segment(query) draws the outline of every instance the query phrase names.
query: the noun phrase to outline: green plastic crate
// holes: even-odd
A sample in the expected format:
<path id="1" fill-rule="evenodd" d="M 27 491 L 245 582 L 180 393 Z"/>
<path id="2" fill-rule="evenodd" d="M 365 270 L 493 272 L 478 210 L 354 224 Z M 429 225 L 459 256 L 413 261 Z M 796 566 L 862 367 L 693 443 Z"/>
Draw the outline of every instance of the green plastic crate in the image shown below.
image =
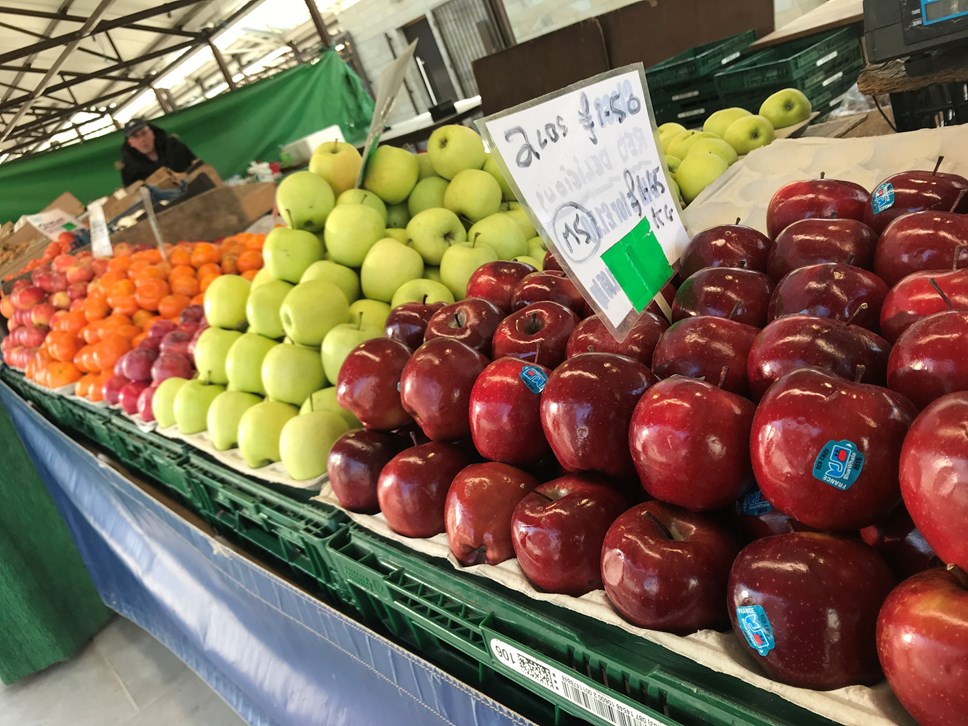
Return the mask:
<path id="1" fill-rule="evenodd" d="M 844 28 L 832 32 L 780 45 L 756 52 L 718 72 L 713 77 L 719 96 L 726 100 L 735 94 L 747 94 L 751 89 L 775 86 L 782 87 L 800 87 L 823 79 L 823 70 L 841 64 L 846 59 L 858 59 L 862 57 L 857 37 L 852 29 Z"/>
<path id="2" fill-rule="evenodd" d="M 708 75 L 738 60 L 742 54 L 756 39 L 755 29 L 734 36 L 688 50 L 647 69 L 646 75 L 651 94 L 652 89 L 660 89 L 687 83 Z"/>
<path id="3" fill-rule="evenodd" d="M 714 671 L 617 628 L 521 595 L 491 582 L 455 571 L 448 563 L 426 558 L 351 524 L 327 541 L 336 573 L 343 578 L 350 605 L 368 622 L 379 621 L 387 631 L 434 658 L 469 659 L 477 664 L 477 679 L 469 682 L 486 692 L 494 678 L 510 679 L 522 689 L 542 699 L 555 710 L 555 724 L 575 718 L 603 726 L 619 723 L 646 724 L 648 717 L 661 724 L 768 725 L 793 724 L 808 726 L 832 723 L 773 694 Z M 558 684 L 555 690 L 542 685 L 542 681 Z"/>
<path id="4" fill-rule="evenodd" d="M 107 427 L 110 440 L 109 449 L 126 466 L 165 486 L 193 509 L 200 508 L 197 491 L 189 482 L 187 473 L 188 453 L 187 446 L 181 442 L 168 439 L 153 432 L 144 432 L 132 421 L 123 415 L 117 414 L 109 420 Z"/>
<path id="5" fill-rule="evenodd" d="M 109 427 L 109 422 L 114 418 L 114 414 L 109 409 L 90 406 L 81 401 L 67 400 L 70 422 L 75 430 L 80 432 L 88 438 L 108 450 L 114 441 Z"/>

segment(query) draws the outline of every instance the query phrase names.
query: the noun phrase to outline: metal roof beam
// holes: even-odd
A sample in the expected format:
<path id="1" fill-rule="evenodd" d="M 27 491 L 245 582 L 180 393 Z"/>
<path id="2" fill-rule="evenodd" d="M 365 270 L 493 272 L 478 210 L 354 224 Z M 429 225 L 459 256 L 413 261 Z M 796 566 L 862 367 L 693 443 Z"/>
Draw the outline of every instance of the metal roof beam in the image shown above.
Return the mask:
<path id="1" fill-rule="evenodd" d="M 87 20 L 86 16 L 69 14 L 65 12 L 44 11 L 27 8 L 0 6 L 0 15 L 11 15 L 40 18 L 61 21 L 83 23 Z"/>

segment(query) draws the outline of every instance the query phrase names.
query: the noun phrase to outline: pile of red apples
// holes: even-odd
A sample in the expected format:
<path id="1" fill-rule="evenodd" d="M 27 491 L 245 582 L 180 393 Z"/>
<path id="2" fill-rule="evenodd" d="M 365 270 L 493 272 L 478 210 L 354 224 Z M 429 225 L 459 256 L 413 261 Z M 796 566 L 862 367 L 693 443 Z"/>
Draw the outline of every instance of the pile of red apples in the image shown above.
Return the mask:
<path id="1" fill-rule="evenodd" d="M 711 228 L 695 236 L 679 260 L 671 324 L 650 308 L 619 344 L 562 272 L 502 261 L 485 264 L 470 278 L 466 299 L 450 305 L 409 303 L 392 310 L 382 339 L 367 341 L 350 353 L 339 374 L 337 400 L 365 425 L 336 441 L 329 462 L 329 483 L 345 508 L 359 513 L 381 513 L 395 533 L 417 539 L 446 533 L 452 554 L 464 567 L 516 558 L 525 577 L 539 590 L 576 596 L 603 588 L 616 613 L 637 626 L 681 634 L 729 627 L 769 678 L 820 691 L 887 679 L 904 706 L 923 724 L 968 724 L 968 456 L 968 214 L 968 179 L 936 170 L 897 173 L 870 191 L 848 181 L 821 178 L 782 186 L 768 204 L 768 235 L 739 224 Z"/>

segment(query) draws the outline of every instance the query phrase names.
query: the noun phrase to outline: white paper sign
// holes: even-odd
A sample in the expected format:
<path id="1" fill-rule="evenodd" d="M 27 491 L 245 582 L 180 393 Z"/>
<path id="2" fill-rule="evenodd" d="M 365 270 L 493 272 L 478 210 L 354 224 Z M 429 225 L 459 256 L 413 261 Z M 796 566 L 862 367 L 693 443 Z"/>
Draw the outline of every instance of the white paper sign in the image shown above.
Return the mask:
<path id="1" fill-rule="evenodd" d="M 483 120 L 479 124 L 492 150 L 497 152 L 507 178 L 518 197 L 531 212 L 532 221 L 589 302 L 621 339 L 672 274 L 671 266 L 689 238 L 680 218 L 680 210 L 667 180 L 667 170 L 653 121 L 643 65 L 636 64 L 606 73 Z"/>
<path id="2" fill-rule="evenodd" d="M 88 205 L 89 219 L 89 223 L 91 234 L 92 253 L 96 258 L 110 257 L 113 255 L 113 251 L 103 209 L 101 202 L 93 202 Z"/>
<path id="3" fill-rule="evenodd" d="M 59 235 L 65 231 L 72 231 L 80 226 L 79 222 L 72 216 L 59 209 L 55 209 L 25 216 L 24 219 L 42 234 L 52 241 L 56 241 Z"/>

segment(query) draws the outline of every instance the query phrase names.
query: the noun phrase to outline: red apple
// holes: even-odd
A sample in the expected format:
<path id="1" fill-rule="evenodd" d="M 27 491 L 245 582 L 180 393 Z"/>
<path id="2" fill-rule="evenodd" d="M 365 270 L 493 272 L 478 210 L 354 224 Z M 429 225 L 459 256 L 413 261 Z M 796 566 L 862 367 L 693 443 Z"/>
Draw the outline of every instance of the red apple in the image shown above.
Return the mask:
<path id="1" fill-rule="evenodd" d="M 851 322 L 877 332 L 881 308 L 889 287 L 873 273 L 853 266 L 839 263 L 821 263 L 795 269 L 778 282 L 770 300 L 769 309 L 769 320 L 774 320 L 785 315 L 802 314 Z"/>
<path id="2" fill-rule="evenodd" d="M 46 293 L 41 288 L 34 286 L 25 286 L 13 291 L 11 297 L 14 307 L 18 310 L 28 310 L 35 305 L 44 301 L 46 297 Z"/>
<path id="3" fill-rule="evenodd" d="M 654 350 L 663 332 L 669 327 L 669 323 L 662 317 L 646 310 L 621 342 L 617 340 L 599 316 L 592 316 L 582 320 L 569 337 L 566 348 L 566 356 L 569 358 L 582 353 L 593 352 L 614 353 L 635 359 L 647 366 L 651 366 Z"/>
<path id="4" fill-rule="evenodd" d="M 525 495 L 539 485 L 539 481 L 526 472 L 503 463 L 486 462 L 467 466 L 458 473 L 451 484 L 445 502 L 445 526 L 451 552 L 461 565 L 469 566 L 486 563 L 496 565 L 515 556 L 511 540 L 511 519 L 516 506 Z"/>
<path id="5" fill-rule="evenodd" d="M 71 299 L 69 293 L 66 291 L 60 291 L 52 294 L 49 298 L 49 303 L 59 310 L 68 310 L 71 303 Z"/>
<path id="6" fill-rule="evenodd" d="M 328 460 L 327 472 L 330 484 L 341 505 L 350 511 L 368 514 L 374 514 L 380 510 L 377 495 L 377 485 L 380 473 L 386 464 L 404 448 L 404 438 L 380 432 L 357 429 L 343 434 L 332 446 Z"/>
<path id="7" fill-rule="evenodd" d="M 883 231 L 875 249 L 874 271 L 891 287 L 908 275 L 920 271 L 948 271 L 961 268 L 968 268 L 968 215 L 933 211 L 924 211 L 908 214 L 898 218 Z"/>
<path id="8" fill-rule="evenodd" d="M 964 310 L 968 309 L 968 268 L 946 272 L 928 271 L 913 273 L 905 277 L 895 284 L 886 297 L 881 312 L 881 334 L 892 343 L 913 323 L 930 315 L 948 310 L 949 304 L 951 308 Z"/>
<path id="9" fill-rule="evenodd" d="M 588 306 L 574 282 L 569 279 L 564 272 L 555 270 L 548 270 L 528 274 L 520 280 L 515 288 L 511 306 L 512 310 L 518 310 L 531 303 L 543 301 L 553 301 L 568 307 L 581 317 L 587 312 Z"/>
<path id="10" fill-rule="evenodd" d="M 121 375 L 132 381 L 139 381 L 150 382 L 153 378 L 153 365 L 159 356 L 159 352 L 145 348 L 134 348 L 121 356 L 115 366 L 114 371 L 116 375 Z M 168 353 L 169 357 L 176 354 Z M 181 377 L 192 377 L 190 375 Z"/>
<path id="11" fill-rule="evenodd" d="M 125 413 L 131 415 L 135 415 L 138 411 L 138 404 L 140 395 L 148 386 L 147 382 L 139 381 L 130 381 L 123 386 L 119 394 L 118 401 Z"/>
<path id="12" fill-rule="evenodd" d="M 545 254 L 542 264 L 542 271 L 562 271 L 562 267 L 552 252 L 549 249 Z"/>
<path id="13" fill-rule="evenodd" d="M 770 278 L 765 273 L 740 268 L 710 267 L 698 271 L 684 281 L 677 291 L 672 308 L 673 321 L 704 315 L 726 318 L 757 327 L 761 327 L 766 324 L 768 306 L 774 285 Z"/>
<path id="14" fill-rule="evenodd" d="M 441 337 L 456 340 L 486 356 L 491 355 L 491 343 L 496 329 L 504 317 L 504 313 L 492 303 L 483 299 L 467 297 L 463 300 L 444 306 L 435 312 L 428 321 L 424 337 L 425 342 Z"/>
<path id="15" fill-rule="evenodd" d="M 932 567 L 941 566 L 941 562 L 914 523 L 904 506 L 899 506 L 891 513 L 875 524 L 860 530 L 861 539 L 879 551 L 898 579 L 902 580 Z"/>
<path id="16" fill-rule="evenodd" d="M 204 309 L 203 305 L 193 304 L 185 307 L 182 311 L 179 317 L 179 324 L 185 324 L 192 323 L 197 324 L 204 319 Z"/>
<path id="17" fill-rule="evenodd" d="M 174 353 L 191 356 L 190 345 L 194 334 L 186 331 L 176 329 L 162 337 L 159 349 L 161 353 Z"/>
<path id="18" fill-rule="evenodd" d="M 24 347 L 34 348 L 42 345 L 47 335 L 47 328 L 41 328 L 31 324 L 26 324 L 19 330 L 22 330 L 20 342 Z"/>
<path id="19" fill-rule="evenodd" d="M 747 653 L 777 682 L 817 690 L 827 690 L 854 685 L 871 685 L 882 679 L 875 644 L 875 630 L 879 608 L 896 582 L 887 566 L 875 550 L 858 540 L 820 533 L 798 532 L 755 540 L 741 551 L 732 566 L 727 589 L 728 610 L 735 634 Z"/>
<path id="20" fill-rule="evenodd" d="M 148 334 L 151 337 L 156 337 L 163 338 L 170 333 L 176 330 L 177 325 L 174 321 L 162 319 L 154 322 L 149 329 Z"/>
<path id="21" fill-rule="evenodd" d="M 94 271 L 92 266 L 88 263 L 79 263 L 67 269 L 66 274 L 67 283 L 71 284 L 80 282 L 85 283 L 90 282 L 94 277 Z"/>
<path id="22" fill-rule="evenodd" d="M 868 270 L 872 268 L 877 234 L 862 222 L 855 219 L 822 219 L 812 218 L 794 222 L 778 233 L 773 247 L 770 251 L 766 272 L 774 281 L 778 281 L 791 271 L 800 267 L 826 262 L 849 264 Z"/>
<path id="23" fill-rule="evenodd" d="M 804 524 L 817 529 L 839 531 L 855 530 L 875 523 L 897 505 L 900 497 L 897 469 L 902 443 L 916 412 L 914 405 L 895 392 L 876 386 L 847 381 L 821 369 L 803 368 L 782 376 L 766 392 L 755 412 L 751 436 L 751 456 L 757 484 L 772 504 Z"/>
<path id="24" fill-rule="evenodd" d="M 965 193 L 968 188 L 968 181 L 960 175 L 938 172 L 936 167 L 934 171 L 917 170 L 901 172 L 888 177 L 875 187 L 865 207 L 864 221 L 880 235 L 893 220 L 910 212 L 929 210 L 949 212 L 967 212 Z"/>
<path id="25" fill-rule="evenodd" d="M 617 517 L 605 535 L 601 556 L 601 574 L 605 591 L 611 604 L 622 617 L 639 627 L 684 634 L 708 628 L 721 629 L 728 620 L 724 599 L 731 566 L 739 550 L 731 534 L 713 518 L 657 501 L 650 501 L 635 506 Z"/>
<path id="26" fill-rule="evenodd" d="M 697 234 L 684 249 L 680 258 L 678 269 L 680 278 L 686 280 L 701 269 L 708 267 L 720 267 L 741 268 L 757 271 L 765 271 L 768 253 L 772 243 L 765 235 L 751 227 L 735 224 L 713 227 Z"/>
<path id="27" fill-rule="evenodd" d="M 968 310 L 951 310 L 929 316 L 911 325 L 900 336 L 891 351 L 887 371 L 887 386 L 909 399 L 921 409 L 943 395 L 958 391 L 968 391 Z"/>
<path id="28" fill-rule="evenodd" d="M 900 462 L 901 493 L 912 520 L 942 561 L 968 570 L 968 539 L 965 528 L 968 517 L 968 392 L 945 395 L 930 405 L 917 417 L 904 441 Z"/>
<path id="29" fill-rule="evenodd" d="M 512 300 L 516 286 L 523 277 L 538 270 L 526 263 L 513 261 L 498 260 L 481 265 L 471 276 L 468 282 L 466 296 L 470 298 L 478 298 L 486 300 L 492 303 L 506 315 L 512 311 Z"/>
<path id="30" fill-rule="evenodd" d="M 30 315 L 32 324 L 39 327 L 49 328 L 51 319 L 58 309 L 58 308 L 48 302 L 43 302 L 30 309 Z"/>
<path id="31" fill-rule="evenodd" d="M 88 283 L 79 282 L 69 285 L 66 290 L 72 302 L 76 300 L 82 300 L 87 297 L 88 287 Z"/>
<path id="32" fill-rule="evenodd" d="M 607 530 L 627 506 L 623 496 L 612 486 L 585 475 L 568 475 L 541 485 L 522 498 L 514 509 L 511 521 L 511 535 L 514 552 L 523 573 L 534 586 L 543 591 L 578 596 L 602 587 L 601 560 L 602 546 Z"/>
<path id="33" fill-rule="evenodd" d="M 402 304 L 393 309 L 387 317 L 385 324 L 385 333 L 388 338 L 400 341 L 413 351 L 422 344 L 428 322 L 433 315 L 444 306 L 444 302 L 430 303 L 415 303 Z"/>
<path id="34" fill-rule="evenodd" d="M 817 179 L 791 182 L 781 187 L 770 200 L 767 210 L 767 233 L 771 239 L 776 239 L 782 230 L 797 221 L 810 218 L 839 219 L 853 219 L 863 221 L 868 204 L 869 192 L 858 184 L 842 180 L 821 178 Z"/>
<path id="35" fill-rule="evenodd" d="M 500 322 L 494 334 L 492 346 L 494 359 L 510 356 L 554 368 L 566 358 L 566 347 L 570 336 L 581 321 L 573 310 L 557 302 L 543 301 L 530 304 L 510 314 Z"/>
<path id="36" fill-rule="evenodd" d="M 798 531 L 815 531 L 775 508 L 757 487 L 753 487 L 735 502 L 730 512 L 730 521 L 743 542 L 748 543 L 756 539 Z"/>
<path id="37" fill-rule="evenodd" d="M 195 368 L 193 360 L 187 355 L 182 353 L 162 352 L 156 356 L 151 364 L 150 373 L 150 380 L 157 385 L 168 378 L 175 377 L 190 379 L 195 375 Z M 151 353 L 151 347 L 145 348 Z"/>
<path id="38" fill-rule="evenodd" d="M 103 395 L 105 402 L 109 405 L 118 405 L 120 402 L 120 394 L 123 389 L 130 381 L 122 376 L 118 375 L 114 375 L 105 382 L 103 390 Z"/>
<path id="39" fill-rule="evenodd" d="M 155 420 L 152 405 L 153 395 L 157 389 L 157 385 L 150 385 L 141 391 L 137 403 L 137 412 L 144 422 L 150 422 Z"/>
<path id="40" fill-rule="evenodd" d="M 556 457 L 566 471 L 597 471 L 615 477 L 632 476 L 635 472 L 628 446 L 628 431 L 633 411 L 640 397 L 658 379 L 646 366 L 630 358 L 609 353 L 584 353 L 568 359 L 553 372 L 545 385 L 541 398 L 541 420 L 545 435 Z"/>
<path id="41" fill-rule="evenodd" d="M 879 659 L 890 688 L 910 714 L 923 726 L 959 726 L 968 722 L 968 622 L 968 580 L 963 571 L 932 569 L 904 581 L 891 592 L 882 606 L 877 622 L 876 641 Z"/>
<path id="42" fill-rule="evenodd" d="M 366 428 L 390 431 L 404 426 L 413 421 L 400 402 L 400 376 L 411 355 L 410 349 L 400 341 L 387 339 L 375 339 L 366 341 L 355 348 L 348 354 L 340 370 L 337 382 L 337 400 L 340 406 L 351 412 Z"/>

